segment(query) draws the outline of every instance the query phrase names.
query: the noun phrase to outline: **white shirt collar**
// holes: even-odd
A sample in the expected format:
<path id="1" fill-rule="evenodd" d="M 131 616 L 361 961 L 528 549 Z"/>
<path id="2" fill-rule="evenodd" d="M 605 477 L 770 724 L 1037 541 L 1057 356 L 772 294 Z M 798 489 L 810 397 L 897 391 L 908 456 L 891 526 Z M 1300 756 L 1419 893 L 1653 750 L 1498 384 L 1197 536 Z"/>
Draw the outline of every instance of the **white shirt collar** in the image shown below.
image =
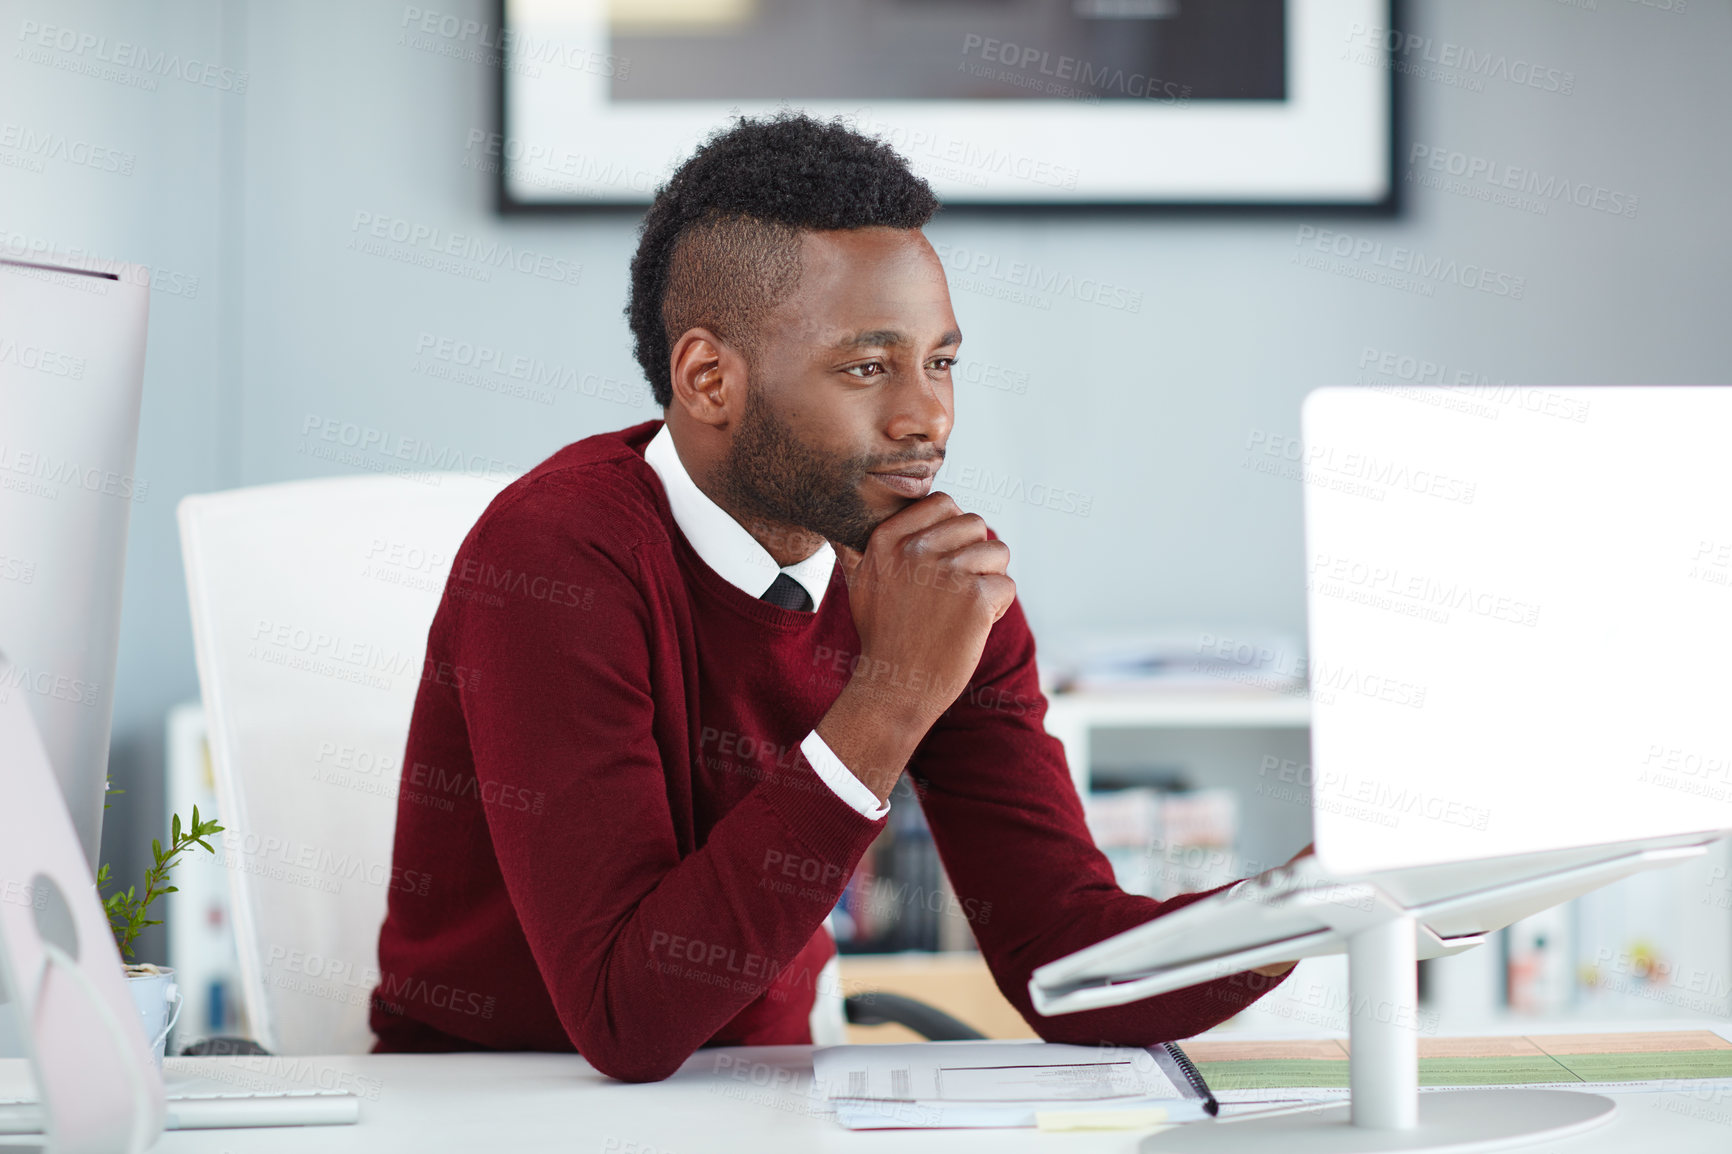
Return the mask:
<path id="1" fill-rule="evenodd" d="M 701 559 L 727 581 L 753 597 L 761 597 L 782 571 L 806 589 L 816 611 L 829 585 L 835 562 L 835 551 L 827 540 L 809 558 L 786 567 L 779 567 L 769 552 L 734 518 L 709 498 L 694 482 L 680 460 L 666 423 L 647 445 L 644 458 L 662 481 L 675 521 Z"/>

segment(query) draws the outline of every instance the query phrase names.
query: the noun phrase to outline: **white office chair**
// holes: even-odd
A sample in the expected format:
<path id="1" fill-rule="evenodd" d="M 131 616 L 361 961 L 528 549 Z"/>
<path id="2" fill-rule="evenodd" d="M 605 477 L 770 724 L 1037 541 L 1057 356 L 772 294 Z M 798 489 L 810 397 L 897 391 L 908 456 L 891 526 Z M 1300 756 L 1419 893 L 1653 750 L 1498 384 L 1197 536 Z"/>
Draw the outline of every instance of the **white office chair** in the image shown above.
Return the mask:
<path id="1" fill-rule="evenodd" d="M 412 705 L 421 679 L 427 634 L 454 552 L 485 507 L 507 481 L 446 473 L 302 481 L 189 497 L 178 506 L 197 658 L 223 832 L 217 845 L 230 877 L 243 1004 L 251 1037 L 275 1054 L 364 1053 L 374 1042 L 367 1023 L 369 994 L 377 979 L 377 940 L 390 884 L 396 795 Z"/>

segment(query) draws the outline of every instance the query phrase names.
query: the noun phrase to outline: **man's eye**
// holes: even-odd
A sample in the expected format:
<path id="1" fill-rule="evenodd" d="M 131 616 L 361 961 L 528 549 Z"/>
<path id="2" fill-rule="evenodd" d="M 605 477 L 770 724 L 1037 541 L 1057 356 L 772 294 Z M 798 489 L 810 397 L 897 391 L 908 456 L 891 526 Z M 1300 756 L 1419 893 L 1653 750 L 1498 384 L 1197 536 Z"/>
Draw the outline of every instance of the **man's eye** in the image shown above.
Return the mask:
<path id="1" fill-rule="evenodd" d="M 937 371 L 952 371 L 958 359 L 954 357 L 939 357 L 930 362 L 928 367 Z"/>
<path id="2" fill-rule="evenodd" d="M 865 364 L 850 366 L 843 371 L 863 378 L 881 374 L 885 370 L 881 363 L 870 362 Z"/>

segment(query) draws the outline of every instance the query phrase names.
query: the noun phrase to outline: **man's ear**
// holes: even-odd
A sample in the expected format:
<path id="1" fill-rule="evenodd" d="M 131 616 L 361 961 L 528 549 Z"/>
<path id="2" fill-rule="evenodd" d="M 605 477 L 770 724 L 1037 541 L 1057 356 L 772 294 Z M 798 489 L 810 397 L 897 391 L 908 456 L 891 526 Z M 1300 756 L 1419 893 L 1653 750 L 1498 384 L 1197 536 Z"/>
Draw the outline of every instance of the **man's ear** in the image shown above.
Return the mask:
<path id="1" fill-rule="evenodd" d="M 672 398 L 670 407 L 680 408 L 696 421 L 720 429 L 726 428 L 739 419 L 743 409 L 745 393 L 748 382 L 745 358 L 722 338 L 709 329 L 700 327 L 687 330 L 676 342 L 670 354 Z"/>

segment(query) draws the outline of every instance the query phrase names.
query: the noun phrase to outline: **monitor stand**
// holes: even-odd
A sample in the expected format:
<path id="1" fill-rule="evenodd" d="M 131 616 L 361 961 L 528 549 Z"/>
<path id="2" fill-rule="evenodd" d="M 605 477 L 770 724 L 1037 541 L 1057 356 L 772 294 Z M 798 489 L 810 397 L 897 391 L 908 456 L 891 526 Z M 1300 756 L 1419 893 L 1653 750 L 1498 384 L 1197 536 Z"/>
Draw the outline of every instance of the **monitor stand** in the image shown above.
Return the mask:
<path id="1" fill-rule="evenodd" d="M 0 691 L 0 775 L 6 797 L 0 807 L 0 884 L 10 887 L 0 905 L 0 982 L 21 1023 L 47 1131 L 45 1150 L 81 1154 L 142 1154 L 160 1134 L 165 1119 L 162 1075 L 152 1062 L 138 1014 L 124 983 L 121 959 L 86 860 L 23 693 Z M 6 684 L 9 663 L 0 653 L 0 684 Z"/>
<path id="2" fill-rule="evenodd" d="M 1202 1151 L 1241 1154 L 1376 1154 L 1401 1151 L 1488 1151 L 1565 1137 L 1601 1125 L 1612 1117 L 1617 1104 L 1602 1095 L 1566 1090 L 1488 1089 L 1418 1093 L 1417 930 L 1414 917 L 1402 913 L 1356 930 L 1347 936 L 1349 968 L 1350 1104 L 1302 1107 L 1254 1117 L 1191 1124 L 1148 1137 L 1140 1146 L 1144 1154 Z"/>

